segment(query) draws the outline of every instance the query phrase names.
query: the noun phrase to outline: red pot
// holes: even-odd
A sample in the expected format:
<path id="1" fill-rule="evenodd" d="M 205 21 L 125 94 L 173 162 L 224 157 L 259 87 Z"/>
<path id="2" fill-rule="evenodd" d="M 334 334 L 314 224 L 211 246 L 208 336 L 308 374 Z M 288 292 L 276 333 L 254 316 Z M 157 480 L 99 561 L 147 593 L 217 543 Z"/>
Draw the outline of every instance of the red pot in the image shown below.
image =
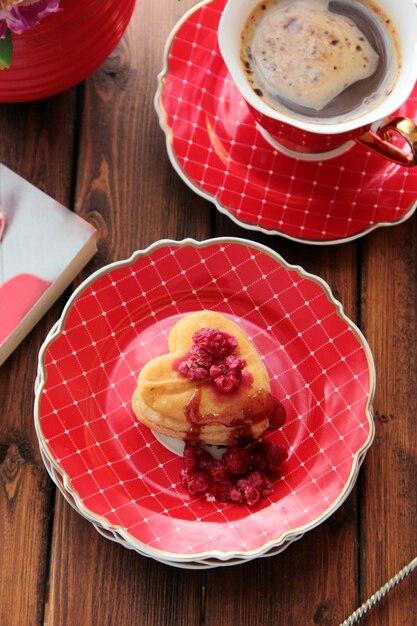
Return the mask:
<path id="1" fill-rule="evenodd" d="M 44 98 L 65 90 L 79 82 L 91 73 L 102 63 L 118 44 L 130 20 L 136 0 L 62 0 L 61 11 L 46 17 L 37 27 L 21 35 L 13 35 L 14 49 L 11 68 L 0 72 L 0 102 L 17 102 L 34 100 Z"/>

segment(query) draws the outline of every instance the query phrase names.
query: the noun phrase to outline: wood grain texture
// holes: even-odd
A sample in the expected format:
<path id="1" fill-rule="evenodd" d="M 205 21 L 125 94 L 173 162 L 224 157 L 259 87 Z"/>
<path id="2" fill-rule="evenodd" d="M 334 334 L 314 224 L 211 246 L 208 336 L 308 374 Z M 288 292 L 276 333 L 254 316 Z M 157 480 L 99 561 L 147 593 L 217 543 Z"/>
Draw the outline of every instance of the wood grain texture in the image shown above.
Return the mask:
<path id="1" fill-rule="evenodd" d="M 138 3 L 132 22 L 121 44 L 95 75 L 87 82 L 80 134 L 80 156 L 78 165 L 76 211 L 97 224 L 101 233 L 99 254 L 95 260 L 96 265 L 129 256 L 136 249 L 145 247 L 162 238 L 180 239 L 191 235 L 198 239 L 206 238 L 210 233 L 212 208 L 210 204 L 190 192 L 171 167 L 165 148 L 165 139 L 152 104 L 157 85 L 156 77 L 162 67 L 164 44 L 170 30 L 185 10 L 187 3 L 169 2 L 163 3 Z"/>
<path id="2" fill-rule="evenodd" d="M 33 386 L 36 373 L 37 353 L 45 335 L 60 313 L 63 302 L 61 298 L 0 369 L 0 532 L 1 540 L 0 575 L 0 624 L 10 626 L 37 626 L 43 623 L 45 586 L 48 567 L 48 540 L 52 487 L 40 458 L 33 422 Z M 68 207 L 71 195 L 71 176 L 74 136 L 74 116 L 75 92 L 71 92 L 41 103 L 0 107 L 0 160 Z"/>
<path id="3" fill-rule="evenodd" d="M 362 321 L 375 358 L 377 374 L 377 391 L 375 400 L 376 438 L 366 463 L 366 470 L 361 477 L 363 496 L 361 507 L 361 528 L 363 600 L 370 595 L 417 555 L 417 527 L 416 523 L 417 503 L 417 446 L 416 425 L 417 403 L 417 271 L 416 264 L 417 228 L 415 220 L 395 228 L 377 233 L 364 243 L 362 271 Z M 370 614 L 367 626 L 391 626 L 414 624 L 416 619 L 417 588 L 415 576 L 407 581 Z"/>
<path id="4" fill-rule="evenodd" d="M 100 236 L 98 253 L 86 271 L 79 276 L 77 283 L 90 271 L 114 260 L 128 257 L 134 251 L 162 238 L 176 239 L 191 235 L 198 239 L 204 239 L 210 235 L 212 207 L 207 203 L 198 199 L 180 182 L 167 157 L 164 137 L 153 109 L 153 98 L 156 87 L 156 76 L 161 67 L 164 42 L 169 31 L 184 10 L 184 5 L 176 2 L 156 3 L 140 2 L 122 43 L 101 69 L 86 82 L 79 135 L 79 151 L 76 186 L 76 211 L 97 226 Z M 202 574 L 170 568 L 118 546 L 101 537 L 89 523 L 81 519 L 59 495 L 54 519 L 50 590 L 45 619 L 47 626 L 78 625 L 110 626 L 135 623 L 144 626 L 200 625 L 202 609 Z"/>
<path id="5" fill-rule="evenodd" d="M 278 556 L 203 572 L 174 569 L 141 556 L 101 537 L 90 523 L 73 510 L 58 492 L 53 512 L 53 489 L 41 463 L 33 426 L 32 409 L 37 352 L 43 338 L 59 314 L 66 297 L 62 297 L 0 370 L 0 533 L 3 541 L 0 562 L 0 626 L 230 626 L 336 626 L 384 582 L 417 554 L 416 505 L 417 444 L 414 425 L 417 406 L 417 270 L 415 260 L 417 229 L 415 219 L 397 227 L 374 232 L 361 241 L 337 246 L 313 247 L 243 229 L 216 211 L 211 203 L 195 195 L 174 172 L 166 153 L 165 140 L 153 107 L 156 77 L 161 68 L 165 39 L 175 23 L 195 1 L 138 0 L 134 18 L 121 44 L 101 68 L 80 87 L 58 97 L 29 105 L 0 107 L 0 160 L 66 205 L 73 199 L 76 211 L 99 228 L 99 252 L 72 285 L 107 263 L 123 258 L 161 238 L 235 236 L 255 240 L 273 248 L 288 261 L 326 279 L 350 318 L 359 323 L 369 340 L 376 362 L 378 382 L 375 404 L 377 436 L 361 470 L 358 486 L 335 514 Z M 368 615 L 362 626 L 410 626 L 415 623 L 417 592 L 414 574 Z"/>
<path id="6" fill-rule="evenodd" d="M 44 626 L 63 626 L 68 624 L 87 626 L 158 625 L 171 626 L 199 624 L 202 603 L 201 582 L 202 573 L 177 570 L 147 558 L 105 539 L 59 495 L 56 506 L 52 550 L 52 561 L 51 580 Z"/>
<path id="7" fill-rule="evenodd" d="M 205 626 L 238 624 L 242 626 L 275 626 L 280 623 L 289 626 L 305 626 L 310 625 L 337 626 L 345 616 L 349 602 L 355 602 L 356 592 L 356 559 L 355 548 L 356 526 L 356 508 L 352 496 L 330 519 L 317 529 L 311 531 L 300 540 L 275 557 L 261 559 L 229 569 L 208 572 L 207 577 L 206 595 Z"/>
<path id="8" fill-rule="evenodd" d="M 255 561 L 249 564 L 233 568 L 233 575 L 228 570 L 208 572 L 206 595 L 205 626 L 229 625 L 250 626 L 257 624 L 264 626 L 275 626 L 280 623 L 289 626 L 304 626 L 311 625 L 334 626 L 341 622 L 358 600 L 358 557 L 356 547 L 358 524 L 357 495 L 355 490 L 342 506 L 329 520 L 275 557 Z M 358 322 L 357 297 L 357 245 L 353 243 L 341 246 L 311 247 L 283 239 L 245 231 L 221 215 L 216 221 L 216 234 L 235 236 L 256 240 L 274 249 L 290 263 L 301 265 L 306 271 L 319 275 L 328 282 L 336 298 L 343 303 L 346 315 Z"/>

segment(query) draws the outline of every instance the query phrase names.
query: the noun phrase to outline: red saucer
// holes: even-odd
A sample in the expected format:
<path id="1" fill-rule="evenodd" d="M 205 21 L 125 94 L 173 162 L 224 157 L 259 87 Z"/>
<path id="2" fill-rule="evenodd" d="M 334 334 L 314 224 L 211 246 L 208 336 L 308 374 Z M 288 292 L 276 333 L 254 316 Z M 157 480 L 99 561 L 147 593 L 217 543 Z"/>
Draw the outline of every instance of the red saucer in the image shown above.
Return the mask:
<path id="1" fill-rule="evenodd" d="M 161 125 L 166 134 L 168 153 L 174 167 L 186 183 L 199 194 L 214 202 L 218 209 L 243 227 L 283 236 L 310 244 L 340 243 L 362 236 L 379 226 L 396 224 L 410 218 L 417 206 L 417 168 L 404 168 L 369 152 L 358 144 L 342 156 L 324 162 L 306 162 L 287 157 L 275 150 L 260 134 L 242 97 L 233 83 L 220 55 L 217 43 L 217 27 L 226 0 L 210 0 L 199 4 L 188 12 L 175 28 L 167 42 L 164 69 L 159 78 L 159 87 L 155 101 Z M 417 117 L 417 85 L 412 95 L 398 112 L 405 117 Z"/>

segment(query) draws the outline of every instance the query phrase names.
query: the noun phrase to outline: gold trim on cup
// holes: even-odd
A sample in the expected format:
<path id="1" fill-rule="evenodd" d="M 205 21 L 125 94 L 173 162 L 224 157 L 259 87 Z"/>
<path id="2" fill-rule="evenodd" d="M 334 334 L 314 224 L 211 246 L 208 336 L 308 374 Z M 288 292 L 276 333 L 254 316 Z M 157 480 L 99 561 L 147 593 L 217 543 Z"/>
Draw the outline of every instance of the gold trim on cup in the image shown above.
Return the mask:
<path id="1" fill-rule="evenodd" d="M 412 167 L 417 165 L 417 124 L 408 118 L 400 117 L 389 120 L 378 129 L 369 131 L 356 140 L 370 149 L 399 164 L 405 166 Z M 390 142 L 396 133 L 400 135 L 409 145 L 410 150 L 405 150 Z"/>

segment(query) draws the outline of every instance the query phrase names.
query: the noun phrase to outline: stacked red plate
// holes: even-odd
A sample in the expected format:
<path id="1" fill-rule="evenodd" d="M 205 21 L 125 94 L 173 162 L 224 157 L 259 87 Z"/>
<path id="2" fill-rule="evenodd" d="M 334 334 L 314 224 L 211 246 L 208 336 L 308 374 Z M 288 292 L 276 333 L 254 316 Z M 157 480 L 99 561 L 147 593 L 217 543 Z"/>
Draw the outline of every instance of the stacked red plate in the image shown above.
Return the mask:
<path id="1" fill-rule="evenodd" d="M 146 250 L 135 252 L 130 259 L 114 263 L 93 274 L 75 292 L 40 350 L 35 405 L 35 422 L 44 461 L 54 481 L 70 503 L 104 535 L 142 554 L 179 567 L 202 568 L 239 563 L 256 557 L 278 553 L 309 529 L 318 525 L 341 505 L 354 485 L 361 462 L 372 441 L 374 430 L 371 405 L 375 383 L 374 365 L 368 345 L 358 328 L 348 319 L 326 284 L 319 278 L 285 262 L 278 254 L 259 244 L 231 237 L 199 242 L 191 240 L 157 242 Z M 275 482 L 273 493 L 252 508 L 240 504 L 220 503 L 190 496 L 180 483 L 181 458 L 161 444 L 134 416 L 131 400 L 140 368 L 149 360 L 167 351 L 167 336 L 174 323 L 184 314 L 203 309 L 218 311 L 240 324 L 261 354 L 269 374 L 273 394 L 282 401 L 288 415 L 284 427 L 265 436 L 271 441 L 284 445 L 289 450 L 282 477 Z"/>

